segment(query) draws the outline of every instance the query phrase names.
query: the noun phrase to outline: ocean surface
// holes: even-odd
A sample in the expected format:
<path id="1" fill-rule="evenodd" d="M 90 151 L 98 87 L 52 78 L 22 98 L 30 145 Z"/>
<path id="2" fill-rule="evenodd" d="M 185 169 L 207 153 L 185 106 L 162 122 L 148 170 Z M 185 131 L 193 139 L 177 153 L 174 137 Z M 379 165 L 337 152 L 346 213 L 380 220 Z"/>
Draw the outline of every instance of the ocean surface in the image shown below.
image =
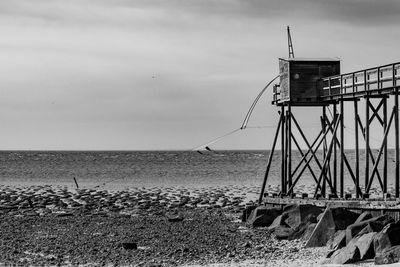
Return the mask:
<path id="1" fill-rule="evenodd" d="M 247 186 L 252 187 L 261 186 L 267 163 L 269 151 L 251 151 L 205 151 L 201 154 L 195 151 L 4 151 L 0 152 L 0 183 L 4 185 L 26 186 L 33 185 L 64 185 L 70 187 L 75 187 L 74 176 L 81 187 L 114 188 L 175 186 L 192 187 L 239 186 Z M 280 180 L 280 151 L 274 153 L 274 159 L 271 168 L 268 183 L 278 185 Z M 388 162 L 389 170 L 389 185 L 393 184 L 394 166 L 394 153 L 390 149 Z M 298 185 L 306 185 L 314 183 L 309 171 L 305 171 Z M 363 182 L 364 168 L 364 156 L 361 152 L 360 176 Z M 299 153 L 293 153 L 293 170 L 301 157 Z M 350 164 L 354 165 L 354 155 L 352 151 L 346 151 Z M 346 183 L 351 184 L 347 170 L 345 173 Z"/>

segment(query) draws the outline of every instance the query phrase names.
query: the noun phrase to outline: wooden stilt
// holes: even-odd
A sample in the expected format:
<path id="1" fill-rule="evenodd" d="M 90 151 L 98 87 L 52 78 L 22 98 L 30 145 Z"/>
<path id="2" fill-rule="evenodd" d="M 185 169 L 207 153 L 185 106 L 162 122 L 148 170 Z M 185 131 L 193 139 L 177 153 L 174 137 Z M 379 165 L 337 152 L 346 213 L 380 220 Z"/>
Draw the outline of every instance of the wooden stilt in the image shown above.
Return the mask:
<path id="1" fill-rule="evenodd" d="M 280 129 L 282 121 L 282 116 L 280 116 L 280 117 L 276 131 L 273 142 L 272 146 L 268 159 L 267 167 L 265 173 L 263 181 L 259 198 L 259 204 L 263 203 L 262 202 L 263 196 L 264 196 L 265 188 L 267 181 L 270 169 L 271 164 L 272 162 L 273 156 L 275 149 L 276 144 Z"/>
<path id="2" fill-rule="evenodd" d="M 288 170 L 288 157 L 289 139 L 288 122 L 288 116 L 286 113 L 285 118 L 285 194 L 287 194 L 288 182 L 289 178 L 288 180 L 289 175 Z"/>
<path id="3" fill-rule="evenodd" d="M 286 173 L 285 172 L 286 161 L 285 152 L 285 116 L 284 114 L 285 110 L 283 105 L 282 104 L 281 111 L 281 195 L 286 193 L 285 182 Z"/>
<path id="4" fill-rule="evenodd" d="M 383 160 L 383 191 L 384 197 L 387 192 L 387 179 L 388 161 L 387 163 L 388 158 L 387 139 L 386 137 L 384 140 Z M 388 126 L 387 121 L 387 99 L 385 96 L 382 100 L 383 102 L 383 128 L 384 132 L 385 132 Z"/>
<path id="5" fill-rule="evenodd" d="M 331 192 L 337 194 L 337 148 L 336 135 L 334 138 L 334 146 L 333 150 L 334 154 L 333 161 L 333 179 L 334 191 L 336 192 Z M 336 117 L 337 115 L 337 103 L 333 104 L 333 116 Z"/>
<path id="6" fill-rule="evenodd" d="M 324 167 L 322 169 L 323 175 L 321 195 L 324 197 L 326 197 L 326 184 L 327 176 Z M 323 112 L 321 122 L 321 126 L 323 131 L 326 132 L 326 108 L 324 105 L 322 111 Z M 324 139 L 323 150 L 323 157 L 324 161 L 326 161 L 327 155 L 327 145 L 326 138 Z M 324 166 L 323 164 L 322 166 Z"/>
<path id="7" fill-rule="evenodd" d="M 291 106 L 289 103 L 287 110 L 287 120 L 288 136 L 287 140 L 288 140 L 287 148 L 288 152 L 287 170 L 288 182 L 288 187 L 291 187 L 292 185 L 292 167 L 292 149 L 291 145 L 292 141 L 291 126 Z"/>
<path id="8" fill-rule="evenodd" d="M 399 183 L 400 175 L 399 177 L 400 172 L 399 151 L 399 110 L 398 92 L 399 94 L 398 88 L 395 88 L 395 93 L 394 98 L 395 104 L 394 102 L 395 110 L 395 195 L 397 199 L 399 196 Z M 395 79 L 394 82 L 395 84 Z"/>
<path id="9" fill-rule="evenodd" d="M 345 159 L 344 150 L 344 100 L 340 101 L 340 197 L 343 198 L 344 196 L 344 157 Z"/>
<path id="10" fill-rule="evenodd" d="M 369 163 L 370 147 L 369 138 L 370 140 L 369 125 L 369 117 L 370 119 L 369 112 L 369 108 L 370 110 L 369 104 L 370 102 L 369 97 L 367 97 L 365 98 L 366 104 L 365 103 L 366 108 L 365 113 L 366 118 L 365 123 L 365 183 L 364 181 L 365 189 L 366 189 L 368 185 L 369 171 Z"/>
<path id="11" fill-rule="evenodd" d="M 359 188 L 359 134 L 357 116 L 358 118 L 358 101 L 356 98 L 354 101 L 354 105 L 355 125 L 355 169 L 355 177 L 356 185 L 355 183 L 356 188 Z M 356 191 L 356 198 L 360 198 L 361 196 L 357 190 Z M 341 197 L 343 197 L 342 194 Z"/>

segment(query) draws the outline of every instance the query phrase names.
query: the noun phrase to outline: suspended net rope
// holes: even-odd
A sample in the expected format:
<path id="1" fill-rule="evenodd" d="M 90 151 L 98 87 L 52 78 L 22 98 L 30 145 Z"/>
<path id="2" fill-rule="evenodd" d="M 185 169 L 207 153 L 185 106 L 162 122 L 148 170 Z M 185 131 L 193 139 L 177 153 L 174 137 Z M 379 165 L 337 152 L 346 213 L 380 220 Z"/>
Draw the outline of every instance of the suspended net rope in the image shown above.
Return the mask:
<path id="1" fill-rule="evenodd" d="M 259 100 L 266 90 L 280 75 L 278 75 L 270 81 L 260 92 L 257 96 L 255 100 L 253 102 L 249 110 L 248 111 L 244 120 L 241 127 L 239 128 L 244 129 L 245 129 L 252 114 L 255 107 Z"/>
<path id="2" fill-rule="evenodd" d="M 196 147 L 190 150 L 197 150 L 208 147 L 210 145 L 217 142 L 222 139 L 237 132 L 238 131 L 242 130 L 242 128 L 238 128 L 230 132 L 216 138 L 206 143 Z"/>
<path id="3" fill-rule="evenodd" d="M 271 128 L 275 128 L 278 126 L 276 125 L 266 125 L 262 126 L 246 126 L 246 129 L 258 129 Z"/>
<path id="4" fill-rule="evenodd" d="M 253 112 L 253 111 L 259 100 L 266 90 L 279 76 L 278 74 L 277 76 L 272 79 L 260 92 L 255 99 L 252 104 L 246 115 L 244 120 L 240 128 L 235 129 L 223 135 L 213 139 L 210 141 L 206 143 L 196 147 L 190 150 L 194 151 L 205 148 L 207 149 L 209 145 L 210 145 L 217 142 L 222 139 L 239 131 L 242 130 L 246 129 L 247 127 L 248 122 Z M 277 126 L 253 126 L 250 128 L 270 128 L 275 127 Z"/>

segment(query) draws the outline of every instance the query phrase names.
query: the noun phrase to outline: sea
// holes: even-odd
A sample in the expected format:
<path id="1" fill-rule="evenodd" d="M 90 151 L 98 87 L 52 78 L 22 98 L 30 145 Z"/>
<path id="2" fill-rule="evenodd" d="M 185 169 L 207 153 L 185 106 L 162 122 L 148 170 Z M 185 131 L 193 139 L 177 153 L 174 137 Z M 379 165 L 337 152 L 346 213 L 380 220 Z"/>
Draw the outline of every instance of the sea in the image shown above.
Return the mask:
<path id="1" fill-rule="evenodd" d="M 183 187 L 202 187 L 233 186 L 260 187 L 263 181 L 268 159 L 270 152 L 265 150 L 255 150 L 225 151 L 218 150 L 214 151 L 166 151 L 0 151 L 0 181 L 1 185 L 20 186 L 43 185 L 57 185 L 71 187 L 76 187 L 74 177 L 80 187 L 114 189 L 137 187 L 160 187 L 164 186 Z M 268 185 L 279 185 L 281 168 L 280 159 L 280 151 L 275 151 L 268 179 Z M 394 183 L 394 151 L 389 149 L 388 164 L 389 187 Z M 307 169 L 299 181 L 299 185 L 307 185 L 315 183 L 310 173 Z M 363 182 L 364 168 L 364 153 L 360 154 L 360 178 Z M 302 157 L 298 152 L 293 154 L 292 171 Z M 348 150 L 346 154 L 350 164 L 354 166 L 355 159 L 353 151 Z M 350 175 L 346 169 L 345 174 L 345 182 L 351 187 Z M 322 164 L 322 152 L 317 152 Z M 315 160 L 311 165 L 316 169 Z"/>

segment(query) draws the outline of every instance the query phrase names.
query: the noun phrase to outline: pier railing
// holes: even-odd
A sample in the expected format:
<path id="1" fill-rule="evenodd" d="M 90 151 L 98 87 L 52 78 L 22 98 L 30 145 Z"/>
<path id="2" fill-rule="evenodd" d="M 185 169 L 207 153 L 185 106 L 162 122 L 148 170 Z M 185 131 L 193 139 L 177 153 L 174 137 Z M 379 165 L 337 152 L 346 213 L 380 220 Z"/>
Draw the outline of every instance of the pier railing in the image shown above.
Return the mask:
<path id="1" fill-rule="evenodd" d="M 400 61 L 399 63 L 395 63 L 348 73 L 329 77 L 322 79 L 322 88 L 321 97 L 336 97 L 348 95 L 358 96 L 367 94 L 370 91 L 376 91 L 394 88 L 400 85 Z"/>

